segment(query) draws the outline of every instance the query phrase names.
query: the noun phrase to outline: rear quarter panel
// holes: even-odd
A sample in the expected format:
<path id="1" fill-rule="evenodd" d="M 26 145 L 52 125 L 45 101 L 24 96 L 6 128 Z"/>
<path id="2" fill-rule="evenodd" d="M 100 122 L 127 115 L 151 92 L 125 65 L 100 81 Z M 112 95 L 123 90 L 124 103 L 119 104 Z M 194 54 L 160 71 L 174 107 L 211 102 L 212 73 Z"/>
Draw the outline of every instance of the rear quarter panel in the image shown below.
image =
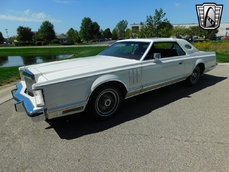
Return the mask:
<path id="1" fill-rule="evenodd" d="M 216 64 L 216 57 L 215 52 L 206 52 L 198 51 L 200 52 L 196 52 L 192 54 L 187 55 L 187 57 L 185 59 L 185 75 L 188 76 L 191 74 L 194 69 L 198 64 L 203 63 L 205 67 L 205 71 L 204 72 L 208 71 L 208 69 L 209 69 Z"/>

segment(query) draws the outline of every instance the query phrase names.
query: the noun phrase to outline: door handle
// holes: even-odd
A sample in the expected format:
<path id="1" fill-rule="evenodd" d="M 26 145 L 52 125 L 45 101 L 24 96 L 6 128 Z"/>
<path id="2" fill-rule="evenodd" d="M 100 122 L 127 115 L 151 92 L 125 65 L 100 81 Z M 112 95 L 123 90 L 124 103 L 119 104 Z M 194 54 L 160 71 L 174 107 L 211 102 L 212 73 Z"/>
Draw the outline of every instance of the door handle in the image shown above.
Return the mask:
<path id="1" fill-rule="evenodd" d="M 183 62 L 179 62 L 179 65 L 183 64 Z"/>

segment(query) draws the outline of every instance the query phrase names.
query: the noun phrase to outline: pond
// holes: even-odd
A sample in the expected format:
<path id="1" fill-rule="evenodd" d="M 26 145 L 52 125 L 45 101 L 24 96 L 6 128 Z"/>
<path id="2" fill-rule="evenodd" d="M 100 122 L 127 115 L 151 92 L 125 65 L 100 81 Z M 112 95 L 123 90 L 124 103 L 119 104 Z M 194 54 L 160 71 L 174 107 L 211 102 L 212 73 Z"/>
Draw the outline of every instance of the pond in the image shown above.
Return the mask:
<path id="1" fill-rule="evenodd" d="M 54 61 L 67 58 L 71 56 L 70 54 L 65 54 L 65 55 L 47 56 L 0 56 L 0 68 L 3 67 L 21 66 L 26 65 L 37 64 L 41 63 Z"/>

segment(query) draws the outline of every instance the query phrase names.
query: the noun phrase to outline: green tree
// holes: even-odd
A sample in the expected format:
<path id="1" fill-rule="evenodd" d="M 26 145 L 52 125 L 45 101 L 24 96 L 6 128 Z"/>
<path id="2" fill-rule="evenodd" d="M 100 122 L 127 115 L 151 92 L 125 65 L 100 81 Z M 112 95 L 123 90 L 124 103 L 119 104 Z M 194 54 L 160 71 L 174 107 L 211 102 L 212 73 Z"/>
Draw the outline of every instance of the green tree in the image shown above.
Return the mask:
<path id="1" fill-rule="evenodd" d="M 128 39 L 131 37 L 131 31 L 128 27 L 128 29 L 126 29 L 125 34 L 125 38 Z"/>
<path id="2" fill-rule="evenodd" d="M 92 21 L 89 17 L 85 17 L 82 21 L 80 29 L 80 37 L 86 41 L 88 42 L 89 40 L 101 37 L 100 27 L 97 22 L 92 22 Z"/>
<path id="3" fill-rule="evenodd" d="M 146 37 L 156 37 L 155 34 L 155 28 L 156 30 L 154 23 L 153 18 L 150 14 L 150 16 L 147 16 L 146 23 L 145 27 L 143 28 L 143 32 Z"/>
<path id="4" fill-rule="evenodd" d="M 216 35 L 218 32 L 218 30 L 205 30 L 205 39 L 214 40 L 216 40 L 217 36 Z"/>
<path id="5" fill-rule="evenodd" d="M 198 26 L 190 26 L 192 27 L 188 28 L 188 34 L 191 38 L 191 41 L 193 37 L 196 36 L 200 37 L 204 37 L 205 39 L 216 40 L 216 35 L 218 32 L 218 30 L 205 30 Z"/>
<path id="6" fill-rule="evenodd" d="M 91 30 L 90 35 L 91 33 L 91 39 L 94 39 L 102 37 L 101 36 L 100 26 L 99 26 L 97 22 L 92 22 L 91 26 Z"/>
<path id="7" fill-rule="evenodd" d="M 139 33 L 132 32 L 134 33 L 132 33 L 134 37 L 138 37 L 137 36 L 141 38 L 145 38 L 149 37 L 148 34 L 148 30 L 150 30 L 146 28 L 149 26 L 147 26 L 142 22 L 139 24 L 143 27 L 142 28 L 139 32 Z"/>
<path id="8" fill-rule="evenodd" d="M 22 41 L 27 42 L 25 41 L 31 42 L 33 39 L 34 34 L 31 30 L 31 28 L 27 27 L 19 26 L 17 29 L 17 39 L 18 41 Z"/>
<path id="9" fill-rule="evenodd" d="M 118 34 L 116 29 L 113 29 L 112 34 L 112 40 L 117 40 L 118 38 Z"/>
<path id="10" fill-rule="evenodd" d="M 45 41 L 47 41 L 49 43 L 56 38 L 54 27 L 52 23 L 48 21 L 44 21 L 40 27 L 38 31 L 38 39 Z"/>
<path id="11" fill-rule="evenodd" d="M 90 18 L 86 17 L 82 20 L 82 21 L 80 29 L 80 34 L 81 38 L 88 42 L 92 37 L 91 34 L 91 30 L 92 20 Z"/>
<path id="12" fill-rule="evenodd" d="M 128 25 L 128 22 L 125 20 L 123 20 L 119 22 L 116 26 L 116 28 L 118 32 L 119 37 L 125 37 L 125 31 Z"/>
<path id="13" fill-rule="evenodd" d="M 156 8 L 155 12 L 155 16 L 154 14 L 153 19 L 154 30 L 156 34 L 156 37 L 163 37 L 162 30 L 167 30 L 171 29 L 171 24 L 170 24 L 168 19 L 166 17 L 165 19 L 166 12 L 165 14 L 161 8 L 158 11 Z"/>
<path id="14" fill-rule="evenodd" d="M 175 26 L 172 30 L 172 35 L 176 37 L 177 38 L 181 38 L 187 35 L 188 35 L 189 31 L 189 29 L 184 26 Z"/>
<path id="15" fill-rule="evenodd" d="M 80 39 L 78 31 L 73 29 L 74 28 L 70 28 L 67 33 L 67 35 L 71 42 L 75 42 L 80 43 L 81 41 L 81 39 Z"/>
<path id="16" fill-rule="evenodd" d="M 81 43 L 82 42 L 78 31 L 76 30 L 75 29 L 76 41 L 77 43 Z"/>
<path id="17" fill-rule="evenodd" d="M 112 38 L 112 34 L 109 28 L 108 28 L 104 30 L 103 33 L 103 37 L 106 38 Z"/>
<path id="18" fill-rule="evenodd" d="M 17 36 L 13 36 L 9 38 L 10 43 L 11 42 L 15 42 L 13 41 L 17 40 Z"/>
<path id="19" fill-rule="evenodd" d="M 173 25 L 168 21 L 167 22 L 163 22 L 159 24 L 157 28 L 158 32 L 157 35 L 158 33 L 158 37 L 170 37 L 172 34 Z"/>
<path id="20" fill-rule="evenodd" d="M 172 26 L 167 18 L 165 18 L 166 12 L 165 14 L 161 8 L 158 11 L 156 8 L 155 13 L 155 15 L 153 16 L 147 16 L 147 18 L 145 26 L 142 31 L 141 35 L 147 37 L 167 37 L 171 36 L 172 33 L 170 31 L 172 28 Z"/>
<path id="21" fill-rule="evenodd" d="M 2 32 L 0 32 L 0 43 L 3 43 L 5 39 L 4 38 L 2 34 Z"/>
<path id="22" fill-rule="evenodd" d="M 190 29 L 189 30 L 188 34 L 192 39 L 193 36 L 204 37 L 205 35 L 205 31 L 201 28 L 198 26 L 192 26 L 188 28 Z"/>

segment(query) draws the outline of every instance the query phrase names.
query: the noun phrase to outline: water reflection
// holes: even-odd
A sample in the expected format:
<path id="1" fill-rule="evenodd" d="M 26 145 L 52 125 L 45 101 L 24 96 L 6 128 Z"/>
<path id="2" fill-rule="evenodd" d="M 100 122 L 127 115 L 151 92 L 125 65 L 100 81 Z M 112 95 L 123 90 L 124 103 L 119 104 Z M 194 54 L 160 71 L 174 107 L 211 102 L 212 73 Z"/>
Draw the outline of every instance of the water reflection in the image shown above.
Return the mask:
<path id="1" fill-rule="evenodd" d="M 46 62 L 55 61 L 61 59 L 67 58 L 71 55 L 67 54 L 64 54 L 66 55 L 47 56 L 0 56 L 0 67 L 4 67 L 17 66 L 29 65 L 33 64 L 37 64 Z"/>
<path id="2" fill-rule="evenodd" d="M 0 66 L 2 66 L 7 63 L 8 59 L 8 56 L 0 56 Z"/>

